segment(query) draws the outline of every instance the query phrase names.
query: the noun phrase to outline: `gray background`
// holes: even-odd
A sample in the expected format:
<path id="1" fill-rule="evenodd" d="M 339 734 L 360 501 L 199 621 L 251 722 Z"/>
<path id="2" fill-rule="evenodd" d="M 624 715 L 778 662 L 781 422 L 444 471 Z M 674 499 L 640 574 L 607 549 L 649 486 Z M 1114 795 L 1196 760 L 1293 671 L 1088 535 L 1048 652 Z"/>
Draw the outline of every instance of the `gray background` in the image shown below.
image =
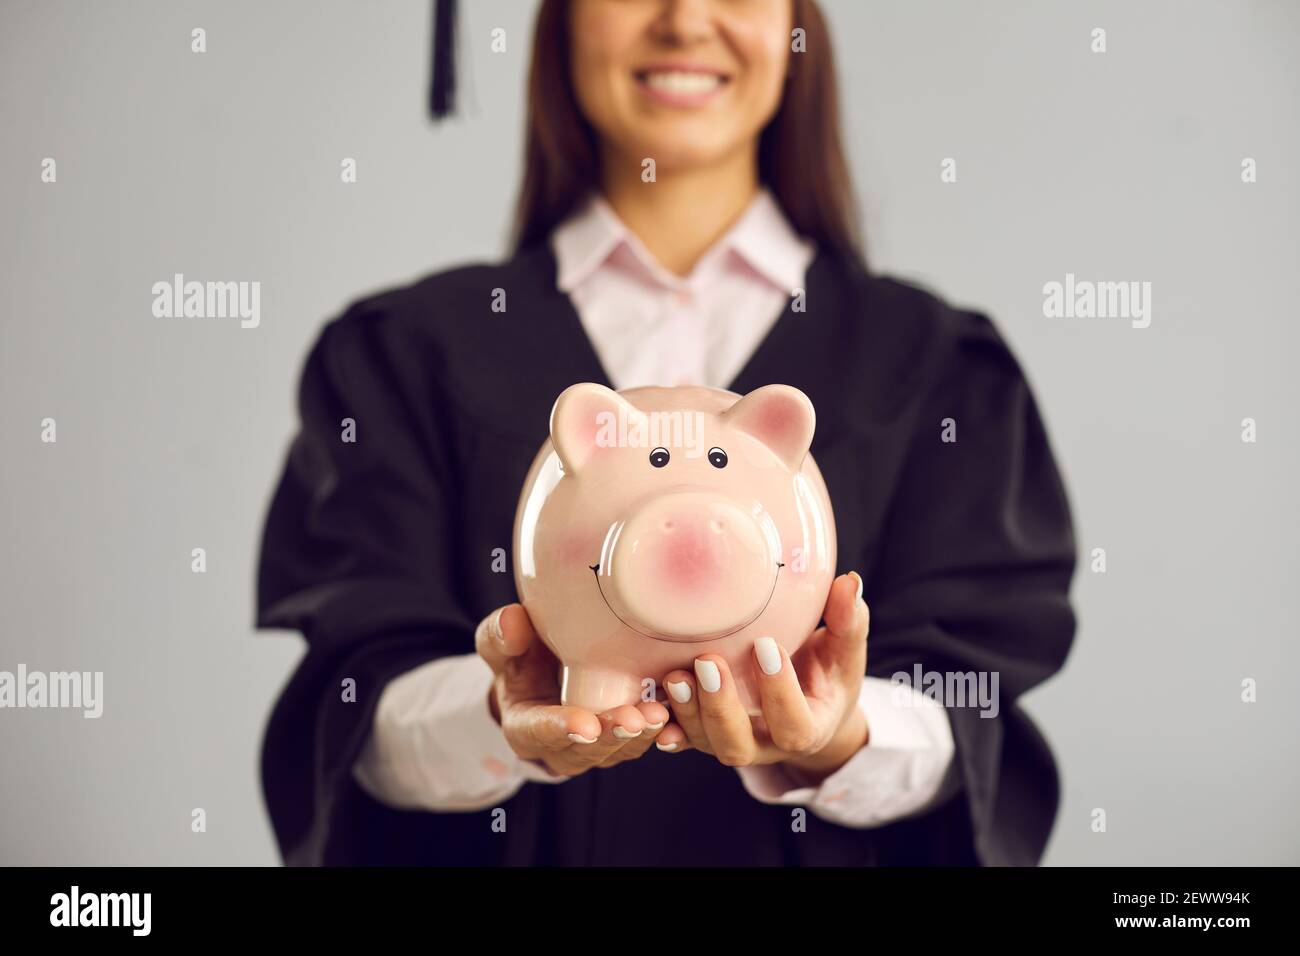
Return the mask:
<path id="1" fill-rule="evenodd" d="M 72 711 L 0 710 L 0 863 L 277 863 L 255 769 L 262 725 L 301 648 L 296 635 L 253 635 L 252 578 L 260 521 L 294 424 L 292 394 L 305 349 L 321 323 L 358 295 L 461 261 L 500 256 L 520 168 L 523 82 L 533 2 L 469 2 L 464 48 L 472 63 L 469 116 L 435 131 L 423 119 L 429 9 L 427 2 L 13 2 L 0 4 L 0 229 L 1 668 L 104 670 L 105 716 L 93 722 Z M 1001 3 L 831 0 L 849 141 L 876 265 L 992 314 L 1029 370 L 1069 484 L 1082 549 L 1107 548 L 1108 573 L 1079 572 L 1075 592 L 1082 626 L 1066 671 L 1026 699 L 1062 764 L 1064 801 L 1046 860 L 1054 864 L 1300 864 L 1300 695 L 1296 695 L 1297 264 L 1300 260 L 1299 5 L 1289 2 Z M 150 285 L 179 271 L 193 278 L 262 281 L 262 326 L 153 318 Z M 1045 320 L 1041 287 L 1070 271 L 1082 278 L 1153 282 L 1154 319 L 1145 331 L 1118 320 Z M 958 158 L 958 184 L 938 182 L 942 157 Z M 340 160 L 358 159 L 360 182 L 340 184 Z M 209 572 L 190 573 L 190 548 L 207 548 Z M 1107 28 L 1109 53 L 1089 52 L 1092 27 Z M 207 28 L 208 53 L 188 52 L 193 26 Z M 1258 160 L 1259 183 L 1239 182 L 1243 156 Z M 488 51 L 491 27 L 507 29 L 507 53 Z M 44 156 L 58 160 L 58 184 L 39 182 Z M 58 419 L 57 445 L 39 442 L 44 417 Z M 1258 419 L 1258 444 L 1239 440 L 1244 416 Z M 1244 677 L 1258 680 L 1258 704 L 1239 701 Z M 191 808 L 207 810 L 208 832 L 190 833 Z M 1089 830 L 1095 807 L 1107 811 L 1107 833 Z"/>

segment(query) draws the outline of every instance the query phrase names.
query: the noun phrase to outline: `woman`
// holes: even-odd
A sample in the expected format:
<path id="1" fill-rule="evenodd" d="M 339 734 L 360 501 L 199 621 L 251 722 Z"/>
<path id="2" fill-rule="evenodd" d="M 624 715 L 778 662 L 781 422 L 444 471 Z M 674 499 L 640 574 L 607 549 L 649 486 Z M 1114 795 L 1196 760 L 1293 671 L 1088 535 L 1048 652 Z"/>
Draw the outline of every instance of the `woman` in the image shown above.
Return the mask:
<path id="1" fill-rule="evenodd" d="M 543 0 L 534 41 L 527 150 L 513 256 L 506 263 L 458 268 L 356 303 L 322 332 L 304 368 L 300 400 L 302 424 L 267 520 L 259 584 L 259 626 L 300 628 L 310 647 L 271 717 L 262 760 L 267 804 L 288 863 L 657 864 L 1032 864 L 1039 859 L 1056 813 L 1057 781 L 1049 749 L 1014 701 L 1061 666 L 1074 634 L 1067 594 L 1075 556 L 1066 498 L 1026 379 L 988 319 L 866 269 L 855 235 L 827 29 L 813 0 Z M 557 394 L 580 380 L 621 387 L 692 382 L 744 392 L 777 381 L 803 389 L 819 412 L 813 451 L 835 506 L 841 566 L 819 628 L 794 660 L 767 642 L 755 646 L 753 674 L 762 687 L 764 722 L 752 724 L 739 708 L 725 661 L 703 654 L 692 670 L 663 675 L 661 699 L 601 715 L 558 704 L 557 667 L 515 599 L 507 561 L 516 498 Z M 957 700 L 890 682 L 894 674 L 991 681 L 997 700 Z"/>

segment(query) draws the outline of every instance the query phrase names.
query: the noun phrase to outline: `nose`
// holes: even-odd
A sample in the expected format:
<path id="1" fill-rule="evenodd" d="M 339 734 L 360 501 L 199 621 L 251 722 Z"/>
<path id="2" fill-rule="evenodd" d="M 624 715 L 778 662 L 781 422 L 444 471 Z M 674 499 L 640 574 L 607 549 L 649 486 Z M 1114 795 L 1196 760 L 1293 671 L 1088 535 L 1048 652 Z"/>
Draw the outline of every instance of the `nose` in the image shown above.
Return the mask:
<path id="1" fill-rule="evenodd" d="M 714 533 L 723 533 L 726 528 L 726 522 L 720 518 L 710 518 L 707 523 L 708 530 Z M 675 529 L 678 525 L 670 518 L 665 518 L 661 524 L 661 528 L 666 532 Z"/>
<path id="2" fill-rule="evenodd" d="M 727 539 L 727 520 L 716 513 L 720 510 L 715 508 L 707 512 L 679 514 L 663 519 L 659 524 L 659 534 L 644 535 L 640 545 L 654 553 L 659 579 L 676 590 L 687 593 L 712 588 L 718 577 L 726 572 L 731 542 Z"/>
<path id="3" fill-rule="evenodd" d="M 637 629 L 673 640 L 707 639 L 744 625 L 762 611 L 774 585 L 779 548 L 758 517 L 736 503 L 707 493 L 686 492 L 657 498 L 626 521 L 604 564 L 600 583 L 613 609 L 628 623 L 636 622 Z"/>
<path id="4" fill-rule="evenodd" d="M 712 14 L 708 0 L 669 0 L 657 24 L 657 32 L 661 39 L 678 44 L 687 44 L 709 38 L 713 33 Z"/>

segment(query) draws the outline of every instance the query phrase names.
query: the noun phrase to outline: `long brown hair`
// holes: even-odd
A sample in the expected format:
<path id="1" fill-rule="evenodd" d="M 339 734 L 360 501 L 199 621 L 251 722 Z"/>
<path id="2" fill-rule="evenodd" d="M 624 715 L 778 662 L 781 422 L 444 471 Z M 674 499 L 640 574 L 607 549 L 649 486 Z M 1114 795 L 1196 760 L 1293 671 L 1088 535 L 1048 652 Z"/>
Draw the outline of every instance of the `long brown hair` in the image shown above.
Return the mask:
<path id="1" fill-rule="evenodd" d="M 770 190 L 797 231 L 825 249 L 865 264 L 851 180 L 841 140 L 838 92 L 829 32 L 815 0 L 792 0 L 794 26 L 803 29 L 806 52 L 792 53 L 789 78 L 779 109 L 761 133 L 759 145 L 759 178 Z M 569 0 L 543 0 L 535 25 L 529 81 L 524 176 L 516 208 L 513 242 L 516 251 L 542 241 L 574 210 L 600 178 L 597 134 L 579 110 L 570 75 Z"/>

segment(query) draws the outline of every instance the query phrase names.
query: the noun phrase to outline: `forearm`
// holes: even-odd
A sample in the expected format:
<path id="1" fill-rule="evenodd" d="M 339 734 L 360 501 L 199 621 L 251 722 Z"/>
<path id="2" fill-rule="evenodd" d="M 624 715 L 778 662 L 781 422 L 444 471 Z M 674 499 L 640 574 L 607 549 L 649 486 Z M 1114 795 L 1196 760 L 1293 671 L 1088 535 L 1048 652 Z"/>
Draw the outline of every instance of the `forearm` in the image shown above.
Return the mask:
<path id="1" fill-rule="evenodd" d="M 955 752 L 951 728 L 943 707 L 910 688 L 901 688 L 880 678 L 865 678 L 855 717 L 837 740 L 813 757 L 766 767 L 741 768 L 740 776 L 748 792 L 761 802 L 808 806 L 814 813 L 834 823 L 857 828 L 878 826 L 919 813 L 952 795 L 961 784 L 952 767 Z"/>
<path id="2" fill-rule="evenodd" d="M 840 769 L 869 742 L 870 733 L 866 717 L 861 706 L 854 706 L 827 746 L 811 755 L 787 759 L 782 765 L 793 781 L 800 787 L 815 787 Z"/>
<path id="3" fill-rule="evenodd" d="M 488 706 L 492 672 L 477 654 L 444 657 L 391 680 L 382 693 L 367 743 L 353 769 L 354 778 L 375 798 L 397 808 L 454 811 L 485 809 L 510 798 L 526 781 L 553 782 L 559 780 L 532 763 L 520 760 L 507 744 Z"/>

